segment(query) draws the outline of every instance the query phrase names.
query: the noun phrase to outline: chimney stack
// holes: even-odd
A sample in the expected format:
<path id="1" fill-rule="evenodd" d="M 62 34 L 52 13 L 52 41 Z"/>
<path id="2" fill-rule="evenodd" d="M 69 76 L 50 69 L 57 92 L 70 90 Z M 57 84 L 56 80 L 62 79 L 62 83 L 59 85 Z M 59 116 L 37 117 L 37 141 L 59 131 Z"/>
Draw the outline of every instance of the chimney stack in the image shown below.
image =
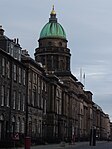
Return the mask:
<path id="1" fill-rule="evenodd" d="M 17 37 L 17 44 L 19 44 L 19 39 Z"/>
<path id="2" fill-rule="evenodd" d="M 4 35 L 4 31 L 1 25 L 0 26 L 0 36 L 3 36 Z"/>

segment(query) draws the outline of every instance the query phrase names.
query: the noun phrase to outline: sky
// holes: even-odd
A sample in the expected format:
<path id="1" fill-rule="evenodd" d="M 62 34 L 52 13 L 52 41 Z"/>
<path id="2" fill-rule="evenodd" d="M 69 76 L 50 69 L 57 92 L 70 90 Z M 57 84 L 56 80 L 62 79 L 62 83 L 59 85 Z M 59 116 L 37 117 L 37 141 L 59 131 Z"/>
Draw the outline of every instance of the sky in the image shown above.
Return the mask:
<path id="1" fill-rule="evenodd" d="M 112 57 L 112 0 L 18 0 L 0 0 L 0 25 L 2 25 L 5 30 L 5 35 L 12 39 L 15 38 L 19 38 L 21 47 L 28 50 L 32 58 L 36 47 L 38 47 L 38 41 L 41 29 L 48 21 L 51 10 L 53 5 L 55 6 L 55 10 L 57 15 L 58 21 L 63 27 L 66 33 L 67 38 L 68 42 L 68 48 L 70 48 L 72 56 L 71 57 L 71 70 L 78 80 L 82 82 L 85 86 L 85 90 L 90 90 L 93 94 L 93 101 L 100 106 L 105 113 L 109 114 L 111 122 L 112 120 Z M 82 70 L 82 77 L 85 72 L 85 81 L 80 78 L 80 70 Z"/>

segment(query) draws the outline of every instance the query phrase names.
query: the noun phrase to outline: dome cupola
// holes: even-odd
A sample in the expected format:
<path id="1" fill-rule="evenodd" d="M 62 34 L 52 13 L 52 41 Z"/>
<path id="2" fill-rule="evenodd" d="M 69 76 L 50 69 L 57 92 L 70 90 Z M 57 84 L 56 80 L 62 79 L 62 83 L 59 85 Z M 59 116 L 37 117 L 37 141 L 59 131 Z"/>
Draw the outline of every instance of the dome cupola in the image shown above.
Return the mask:
<path id="1" fill-rule="evenodd" d="M 50 14 L 49 22 L 42 28 L 38 42 L 39 42 L 39 47 L 35 49 L 35 60 L 40 63 L 44 66 L 46 72 L 49 73 L 53 72 L 57 73 L 60 72 L 64 74 L 65 74 L 65 72 L 69 73 L 70 71 L 70 59 L 71 55 L 70 53 L 70 49 L 67 48 L 67 42 L 68 42 L 66 38 L 66 34 L 63 28 L 58 22 L 56 17 L 56 13 L 53 5 L 53 7 Z"/>
<path id="2" fill-rule="evenodd" d="M 56 13 L 54 9 L 54 5 L 53 7 L 50 15 L 49 21 L 42 29 L 40 35 L 40 39 L 47 38 L 59 38 L 66 39 L 66 34 L 62 26 L 57 22 Z"/>

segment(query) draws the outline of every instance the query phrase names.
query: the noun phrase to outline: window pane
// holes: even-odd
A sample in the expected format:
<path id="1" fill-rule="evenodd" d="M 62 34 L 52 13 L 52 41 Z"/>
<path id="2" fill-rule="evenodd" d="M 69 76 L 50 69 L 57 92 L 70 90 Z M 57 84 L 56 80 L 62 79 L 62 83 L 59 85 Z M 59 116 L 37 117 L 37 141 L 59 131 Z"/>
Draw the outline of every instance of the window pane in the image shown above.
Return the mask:
<path id="1" fill-rule="evenodd" d="M 23 85 L 25 85 L 25 70 L 23 70 Z"/>
<path id="2" fill-rule="evenodd" d="M 21 100 L 21 93 L 19 93 L 18 102 L 18 110 L 20 110 Z"/>
<path id="3" fill-rule="evenodd" d="M 10 93 L 10 89 L 8 87 L 7 92 L 7 99 L 6 103 L 7 107 L 9 107 L 9 103 Z"/>
<path id="4" fill-rule="evenodd" d="M 21 68 L 19 68 L 19 83 L 21 83 Z"/>
<path id="5" fill-rule="evenodd" d="M 6 59 L 2 58 L 2 75 L 5 75 L 5 60 Z"/>
<path id="6" fill-rule="evenodd" d="M 1 98 L 2 98 L 1 102 L 1 106 L 4 106 L 5 98 L 5 88 L 6 87 L 2 86 L 1 93 Z"/>
<path id="7" fill-rule="evenodd" d="M 8 60 L 7 67 L 7 77 L 10 78 L 10 62 Z"/>
<path id="8" fill-rule="evenodd" d="M 13 100 L 13 109 L 15 109 L 16 103 L 16 91 L 14 91 Z"/>
<path id="9" fill-rule="evenodd" d="M 17 75 L 16 77 L 17 73 L 16 75 L 17 71 L 16 73 L 17 69 L 16 71 L 17 68 L 15 64 L 14 67 L 14 78 L 15 82 L 17 78 L 16 79 Z"/>

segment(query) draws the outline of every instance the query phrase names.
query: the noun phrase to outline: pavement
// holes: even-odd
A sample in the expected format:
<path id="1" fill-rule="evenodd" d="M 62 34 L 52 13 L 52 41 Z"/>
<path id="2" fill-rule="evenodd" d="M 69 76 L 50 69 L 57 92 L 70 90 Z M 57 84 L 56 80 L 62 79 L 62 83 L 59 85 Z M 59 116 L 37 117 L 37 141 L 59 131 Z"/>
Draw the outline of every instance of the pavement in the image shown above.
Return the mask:
<path id="1" fill-rule="evenodd" d="M 85 144 L 89 144 L 89 142 L 78 142 L 70 144 L 68 143 L 62 142 L 58 144 L 51 144 L 41 145 L 31 146 L 30 149 L 61 149 L 71 147 Z M 15 147 L 15 149 L 26 149 L 23 147 L 18 147 L 20 148 Z M 14 148 L 13 147 L 13 149 L 14 149 Z"/>
<path id="2" fill-rule="evenodd" d="M 64 148 L 68 149 L 75 148 L 79 148 L 90 147 L 89 144 L 89 142 L 78 142 L 71 144 L 62 142 L 59 144 L 51 144 L 43 145 L 31 146 L 30 149 L 64 149 L 62 148 L 66 149 Z M 102 142 L 97 142 L 96 145 L 102 143 L 104 143 L 104 141 L 100 141 Z M 15 148 L 18 149 L 24 149 L 24 147 L 20 148 Z"/>

